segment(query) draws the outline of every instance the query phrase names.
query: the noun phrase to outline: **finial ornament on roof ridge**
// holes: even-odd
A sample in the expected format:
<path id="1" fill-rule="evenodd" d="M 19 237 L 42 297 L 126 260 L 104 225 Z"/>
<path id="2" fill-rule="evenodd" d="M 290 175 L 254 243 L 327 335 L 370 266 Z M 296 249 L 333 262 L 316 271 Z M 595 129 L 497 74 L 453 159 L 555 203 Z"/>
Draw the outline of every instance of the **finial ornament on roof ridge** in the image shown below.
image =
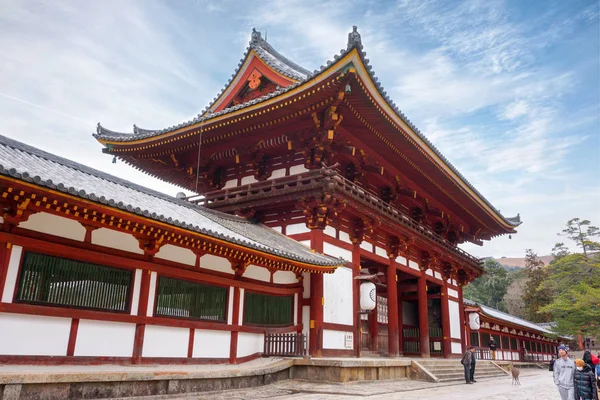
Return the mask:
<path id="1" fill-rule="evenodd" d="M 362 44 L 360 32 L 359 34 L 357 30 L 357 25 L 353 26 L 353 31 L 348 34 L 348 37 L 347 50 L 351 49 L 352 47 L 356 47 L 360 49 L 362 48 Z"/>
<path id="2" fill-rule="evenodd" d="M 254 28 L 252 30 L 251 39 L 251 43 L 259 43 L 262 38 L 261 33 Z"/>

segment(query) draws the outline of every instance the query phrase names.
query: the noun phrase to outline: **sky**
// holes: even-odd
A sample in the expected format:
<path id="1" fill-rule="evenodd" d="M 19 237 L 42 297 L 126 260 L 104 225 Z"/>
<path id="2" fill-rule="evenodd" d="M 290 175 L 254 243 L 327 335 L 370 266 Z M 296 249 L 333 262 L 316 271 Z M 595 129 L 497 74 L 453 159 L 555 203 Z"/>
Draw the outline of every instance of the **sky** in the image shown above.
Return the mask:
<path id="1" fill-rule="evenodd" d="M 504 216 L 512 217 L 519 213 L 523 222 L 516 235 L 499 237 L 481 246 L 467 244 L 462 247 L 477 257 L 522 257 L 529 247 L 541 255 L 549 254 L 567 220 L 578 216 L 600 226 L 600 48 L 599 3 L 594 0 L 539 0 L 535 1 L 469 0 L 421 0 L 375 1 L 337 0 L 211 1 L 195 0 L 161 1 L 152 0 L 0 0 L 0 133 L 32 145 L 172 195 L 181 190 L 142 173 L 101 153 L 101 145 L 91 137 L 98 122 L 112 130 L 131 132 L 133 124 L 146 129 L 159 129 L 189 120 L 201 112 L 229 79 L 249 43 L 251 28 L 256 27 L 278 51 L 309 70 L 317 69 L 346 47 L 347 35 L 357 24 L 367 56 L 379 80 L 395 103 L 463 174 Z"/>

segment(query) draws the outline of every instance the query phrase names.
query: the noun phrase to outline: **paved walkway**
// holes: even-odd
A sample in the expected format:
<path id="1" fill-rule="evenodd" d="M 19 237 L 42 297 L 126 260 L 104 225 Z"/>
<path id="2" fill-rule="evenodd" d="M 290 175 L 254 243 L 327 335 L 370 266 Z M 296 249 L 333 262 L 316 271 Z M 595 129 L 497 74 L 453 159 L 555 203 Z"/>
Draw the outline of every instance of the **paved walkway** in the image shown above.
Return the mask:
<path id="1" fill-rule="evenodd" d="M 190 395 L 176 396 L 157 396 L 152 399 L 159 400 L 165 399 L 174 400 L 288 400 L 348 400 L 353 399 L 376 400 L 415 399 L 424 400 L 530 400 L 560 400 L 558 393 L 553 383 L 551 372 L 537 370 L 535 371 L 523 371 L 521 378 L 521 386 L 513 386 L 509 377 L 481 380 L 474 385 L 456 384 L 436 384 L 425 382 L 406 380 L 383 382 L 366 382 L 343 384 L 314 383 L 299 381 L 283 381 L 265 387 Z M 144 400 L 150 399 L 145 396 Z"/>

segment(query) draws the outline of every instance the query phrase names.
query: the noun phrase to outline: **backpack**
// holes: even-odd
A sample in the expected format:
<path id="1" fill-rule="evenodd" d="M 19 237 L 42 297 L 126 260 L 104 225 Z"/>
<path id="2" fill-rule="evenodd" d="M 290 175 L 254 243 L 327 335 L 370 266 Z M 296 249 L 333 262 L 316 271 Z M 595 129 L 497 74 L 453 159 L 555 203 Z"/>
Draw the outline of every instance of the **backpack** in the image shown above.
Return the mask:
<path id="1" fill-rule="evenodd" d="M 596 368 L 596 374 L 599 379 L 600 379 L 600 362 L 596 365 L 595 370 Z"/>

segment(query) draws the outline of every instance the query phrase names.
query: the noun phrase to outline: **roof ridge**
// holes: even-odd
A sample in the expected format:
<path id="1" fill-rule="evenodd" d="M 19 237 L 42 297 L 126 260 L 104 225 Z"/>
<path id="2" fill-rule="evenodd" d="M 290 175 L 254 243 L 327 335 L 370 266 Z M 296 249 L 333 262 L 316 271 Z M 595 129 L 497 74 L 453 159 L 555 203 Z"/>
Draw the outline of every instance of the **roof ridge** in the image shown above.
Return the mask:
<path id="1" fill-rule="evenodd" d="M 307 75 L 310 75 L 310 71 L 296 63 L 292 61 L 288 58 L 284 56 L 280 53 L 269 43 L 262 36 L 260 32 L 253 28 L 250 44 L 250 48 L 260 47 L 266 50 L 270 53 L 275 56 L 283 62 L 293 68 L 299 70 Z"/>

